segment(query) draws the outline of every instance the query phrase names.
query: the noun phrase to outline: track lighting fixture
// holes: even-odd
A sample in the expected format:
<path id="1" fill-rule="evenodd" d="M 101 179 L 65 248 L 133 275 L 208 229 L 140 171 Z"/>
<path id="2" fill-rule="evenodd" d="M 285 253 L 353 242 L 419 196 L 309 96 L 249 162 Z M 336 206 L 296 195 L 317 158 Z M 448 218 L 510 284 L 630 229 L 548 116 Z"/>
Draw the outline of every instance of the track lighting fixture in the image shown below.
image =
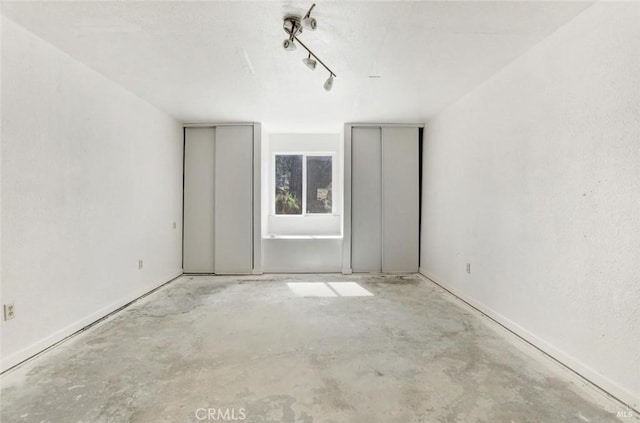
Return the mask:
<path id="1" fill-rule="evenodd" d="M 315 18 L 307 17 L 302 20 L 302 25 L 306 28 L 313 31 L 314 30 L 317 28 L 317 22 Z"/>
<path id="2" fill-rule="evenodd" d="M 311 12 L 315 6 L 315 2 L 304 16 L 302 20 L 302 25 L 306 28 L 312 31 L 316 30 L 317 24 L 317 23 L 316 19 L 310 16 Z"/>
<path id="3" fill-rule="evenodd" d="M 283 43 L 283 48 L 287 51 L 292 51 L 296 49 L 296 46 L 292 39 L 285 39 Z"/>
<path id="4" fill-rule="evenodd" d="M 334 75 L 332 74 L 331 73 L 329 77 L 326 81 L 323 86 L 326 91 L 330 91 L 331 90 L 333 85 Z"/>
<path id="5" fill-rule="evenodd" d="M 311 70 L 315 70 L 316 64 L 317 66 L 317 61 L 311 58 L 311 56 L 309 53 L 308 57 L 302 60 L 305 65 Z"/>
<path id="6" fill-rule="evenodd" d="M 283 41 L 283 48 L 288 51 L 292 51 L 296 49 L 296 42 L 300 44 L 308 53 L 308 57 L 301 60 L 309 69 L 314 70 L 318 62 L 330 73 L 329 77 L 324 84 L 324 89 L 329 92 L 332 88 L 334 79 L 336 76 L 304 43 L 296 36 L 303 32 L 303 28 L 313 31 L 317 28 L 317 23 L 316 19 L 310 16 L 315 6 L 315 2 L 302 18 L 298 15 L 288 15 L 284 17 L 283 27 L 284 31 L 288 34 L 288 38 Z"/>

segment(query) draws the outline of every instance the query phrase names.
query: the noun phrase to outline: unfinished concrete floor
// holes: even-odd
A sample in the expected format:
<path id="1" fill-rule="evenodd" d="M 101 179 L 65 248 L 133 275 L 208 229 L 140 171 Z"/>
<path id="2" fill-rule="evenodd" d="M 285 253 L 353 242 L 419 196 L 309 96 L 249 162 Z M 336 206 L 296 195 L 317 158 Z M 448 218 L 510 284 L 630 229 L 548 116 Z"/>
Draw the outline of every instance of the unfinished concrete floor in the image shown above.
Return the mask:
<path id="1" fill-rule="evenodd" d="M 2 376 L 2 422 L 171 422 L 226 421 L 311 423 L 436 422 L 617 422 L 616 413 L 625 408 L 581 382 L 565 370 L 419 276 L 266 275 L 258 277 L 227 277 L 183 276 L 99 324 Z M 356 282 L 374 296 L 339 296 L 327 285 L 292 286 L 297 289 L 310 288 L 324 297 L 299 297 L 287 282 L 350 282 Z"/>

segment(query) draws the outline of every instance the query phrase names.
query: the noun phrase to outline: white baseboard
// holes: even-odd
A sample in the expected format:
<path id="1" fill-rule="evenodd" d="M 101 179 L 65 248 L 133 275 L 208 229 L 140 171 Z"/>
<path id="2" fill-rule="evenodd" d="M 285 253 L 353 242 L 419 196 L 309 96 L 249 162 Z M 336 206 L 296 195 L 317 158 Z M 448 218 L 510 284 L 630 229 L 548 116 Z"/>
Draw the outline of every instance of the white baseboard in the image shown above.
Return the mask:
<path id="1" fill-rule="evenodd" d="M 513 321 L 480 302 L 455 289 L 450 287 L 445 283 L 427 272 L 424 268 L 420 268 L 420 274 L 425 278 L 438 285 L 475 309 L 515 334 L 559 363 L 566 367 L 591 384 L 633 409 L 640 414 L 640 393 L 635 393 L 618 384 L 557 347 L 524 328 Z"/>
<path id="2" fill-rule="evenodd" d="M 0 363 L 0 372 L 4 372 L 35 356 L 86 327 L 98 321 L 131 302 L 141 297 L 183 274 L 181 269 L 180 272 L 169 277 L 151 288 L 146 288 L 132 293 L 128 295 L 69 325 L 49 335 L 37 342 L 4 358 Z"/>

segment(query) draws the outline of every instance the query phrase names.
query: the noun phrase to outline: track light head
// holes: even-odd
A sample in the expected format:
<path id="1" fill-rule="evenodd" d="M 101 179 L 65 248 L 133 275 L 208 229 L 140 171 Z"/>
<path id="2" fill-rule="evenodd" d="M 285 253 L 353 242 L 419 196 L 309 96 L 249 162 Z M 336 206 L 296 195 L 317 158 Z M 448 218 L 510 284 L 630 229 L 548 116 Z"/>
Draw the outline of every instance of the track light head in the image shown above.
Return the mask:
<path id="1" fill-rule="evenodd" d="M 309 53 L 308 57 L 303 59 L 302 61 L 311 71 L 315 70 L 317 63 L 317 61 L 311 58 L 311 56 Z"/>
<path id="2" fill-rule="evenodd" d="M 292 39 L 285 39 L 283 42 L 283 48 L 287 51 L 292 51 L 296 49 L 296 46 Z"/>
<path id="3" fill-rule="evenodd" d="M 326 91 L 330 91 L 332 89 L 334 77 L 333 74 L 330 74 L 330 76 L 324 84 L 323 86 Z"/>
<path id="4" fill-rule="evenodd" d="M 317 27 L 317 22 L 315 18 L 311 17 L 307 17 L 302 20 L 302 26 L 312 31 L 314 31 Z"/>

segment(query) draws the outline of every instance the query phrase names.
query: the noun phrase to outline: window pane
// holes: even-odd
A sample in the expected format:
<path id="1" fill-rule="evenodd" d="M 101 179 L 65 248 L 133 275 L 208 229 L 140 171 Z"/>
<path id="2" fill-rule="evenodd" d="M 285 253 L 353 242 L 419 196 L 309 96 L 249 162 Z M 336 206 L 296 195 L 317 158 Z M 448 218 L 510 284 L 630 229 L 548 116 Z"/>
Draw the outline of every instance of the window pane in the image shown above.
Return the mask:
<path id="1" fill-rule="evenodd" d="M 276 214 L 286 214 L 291 215 L 302 214 L 302 155 L 276 155 L 275 166 L 275 204 Z"/>
<path id="2" fill-rule="evenodd" d="M 309 156 L 307 159 L 307 196 L 306 213 L 332 213 L 332 156 Z"/>

